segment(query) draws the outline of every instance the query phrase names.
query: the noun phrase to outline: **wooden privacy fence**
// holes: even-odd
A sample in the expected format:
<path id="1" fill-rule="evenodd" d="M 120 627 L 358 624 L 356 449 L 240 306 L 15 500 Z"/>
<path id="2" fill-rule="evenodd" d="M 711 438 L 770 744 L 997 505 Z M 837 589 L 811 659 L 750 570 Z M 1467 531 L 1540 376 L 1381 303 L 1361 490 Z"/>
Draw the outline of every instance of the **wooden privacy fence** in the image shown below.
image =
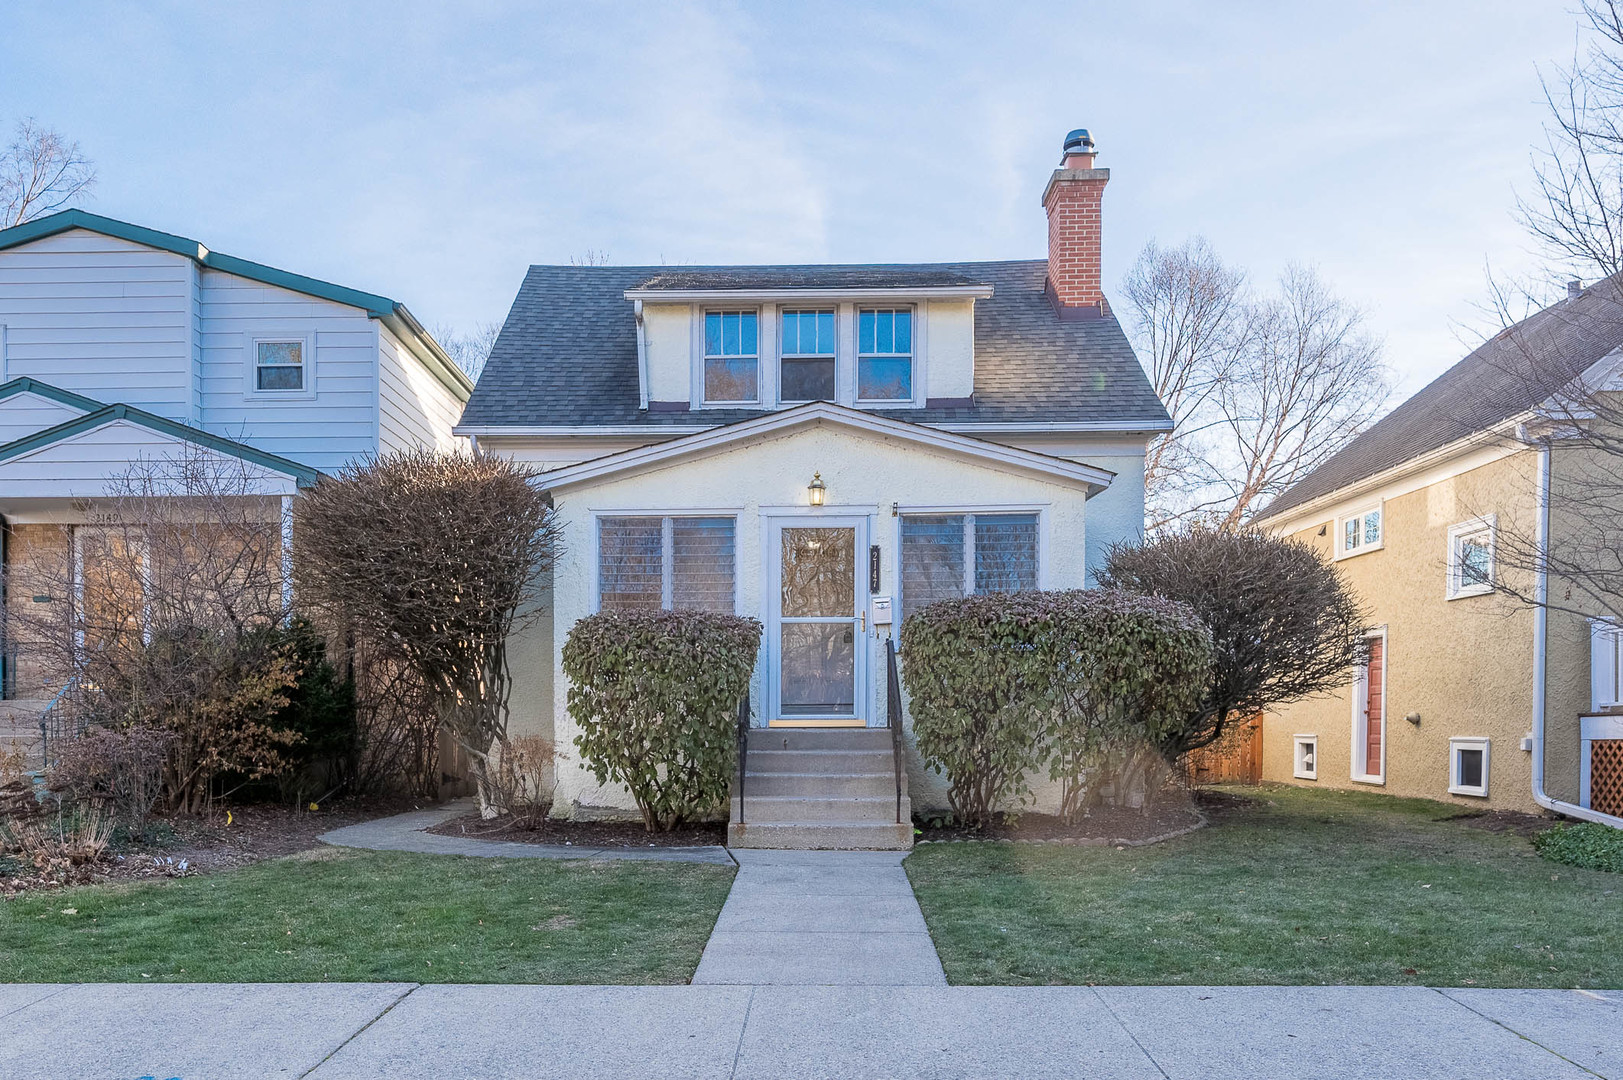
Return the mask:
<path id="1" fill-rule="evenodd" d="M 1232 724 L 1218 741 L 1206 747 L 1190 752 L 1184 759 L 1185 779 L 1192 785 L 1223 783 L 1260 784 L 1262 776 L 1262 714 Z"/>

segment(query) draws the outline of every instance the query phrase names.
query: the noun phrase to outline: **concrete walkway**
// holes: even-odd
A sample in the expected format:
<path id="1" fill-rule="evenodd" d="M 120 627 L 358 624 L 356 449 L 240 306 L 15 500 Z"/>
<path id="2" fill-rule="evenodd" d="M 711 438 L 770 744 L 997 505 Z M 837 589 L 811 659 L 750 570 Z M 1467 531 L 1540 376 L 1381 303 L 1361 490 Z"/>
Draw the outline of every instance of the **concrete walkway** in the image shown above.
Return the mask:
<path id="1" fill-rule="evenodd" d="M 760 986 L 589 987 L 375 984 L 148 985 L 0 985 L 0 1075 L 10 1080 L 260 1080 L 271 1077 L 347 1080 L 568 1077 L 572 1080 L 714 1080 L 883 1077 L 980 1080 L 1088 1077 L 1130 1080 L 1377 1080 L 1503 1080 L 1623 1077 L 1623 994 L 1479 989 L 1438 991 L 1421 988 Z"/>
<path id="2" fill-rule="evenodd" d="M 901 864 L 906 852 L 738 850 L 732 852 L 740 868 L 693 978 L 695 985 L 878 985 L 946 986 L 946 979 L 916 899 Z"/>
<path id="3" fill-rule="evenodd" d="M 733 861 L 723 846 L 668 847 L 652 846 L 641 848 L 534 844 L 514 841 L 496 841 L 427 833 L 426 829 L 473 811 L 476 805 L 472 799 L 458 799 L 436 808 L 411 812 L 340 828 L 321 835 L 318 839 L 330 845 L 363 849 L 483 857 L 561 859 L 598 859 L 693 862 L 732 865 Z"/>

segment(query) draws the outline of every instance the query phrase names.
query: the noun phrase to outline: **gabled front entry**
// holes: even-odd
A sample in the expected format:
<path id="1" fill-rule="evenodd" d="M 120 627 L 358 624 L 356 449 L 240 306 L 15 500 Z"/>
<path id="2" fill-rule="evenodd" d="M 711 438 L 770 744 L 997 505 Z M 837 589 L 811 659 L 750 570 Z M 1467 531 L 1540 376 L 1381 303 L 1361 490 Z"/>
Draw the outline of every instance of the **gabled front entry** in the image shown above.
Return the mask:
<path id="1" fill-rule="evenodd" d="M 766 518 L 763 553 L 767 627 L 767 724 L 774 727 L 862 727 L 869 722 L 868 580 L 866 572 L 868 521 L 864 516 L 795 516 Z"/>

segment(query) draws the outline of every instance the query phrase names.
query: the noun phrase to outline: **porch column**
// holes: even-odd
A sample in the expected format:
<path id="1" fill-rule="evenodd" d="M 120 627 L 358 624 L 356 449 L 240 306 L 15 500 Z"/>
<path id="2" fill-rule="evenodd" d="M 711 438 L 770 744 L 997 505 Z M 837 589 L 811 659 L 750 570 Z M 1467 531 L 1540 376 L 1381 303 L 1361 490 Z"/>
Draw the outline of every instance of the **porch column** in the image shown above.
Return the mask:
<path id="1" fill-rule="evenodd" d="M 285 613 L 291 611 L 293 600 L 292 565 L 293 531 L 293 495 L 282 495 L 280 507 L 281 542 L 281 575 L 282 605 Z"/>

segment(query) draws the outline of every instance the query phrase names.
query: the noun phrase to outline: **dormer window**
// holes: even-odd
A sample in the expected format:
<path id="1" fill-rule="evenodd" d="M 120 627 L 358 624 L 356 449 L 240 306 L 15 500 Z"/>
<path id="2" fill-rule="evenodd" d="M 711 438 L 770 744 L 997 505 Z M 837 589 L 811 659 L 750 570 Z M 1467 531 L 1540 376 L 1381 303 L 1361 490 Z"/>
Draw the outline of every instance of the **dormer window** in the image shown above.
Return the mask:
<path id="1" fill-rule="evenodd" d="M 782 330 L 780 340 L 780 372 L 779 399 L 785 403 L 836 400 L 836 379 L 835 312 L 831 310 L 785 310 L 782 314 Z"/>
<path id="2" fill-rule="evenodd" d="M 858 315 L 857 399 L 862 402 L 909 401 L 913 399 L 913 312 L 911 308 L 861 308 Z"/>
<path id="3" fill-rule="evenodd" d="M 742 311 L 708 311 L 704 318 L 704 401 L 708 404 L 753 404 L 759 401 L 758 386 L 758 313 L 752 310 Z"/>

